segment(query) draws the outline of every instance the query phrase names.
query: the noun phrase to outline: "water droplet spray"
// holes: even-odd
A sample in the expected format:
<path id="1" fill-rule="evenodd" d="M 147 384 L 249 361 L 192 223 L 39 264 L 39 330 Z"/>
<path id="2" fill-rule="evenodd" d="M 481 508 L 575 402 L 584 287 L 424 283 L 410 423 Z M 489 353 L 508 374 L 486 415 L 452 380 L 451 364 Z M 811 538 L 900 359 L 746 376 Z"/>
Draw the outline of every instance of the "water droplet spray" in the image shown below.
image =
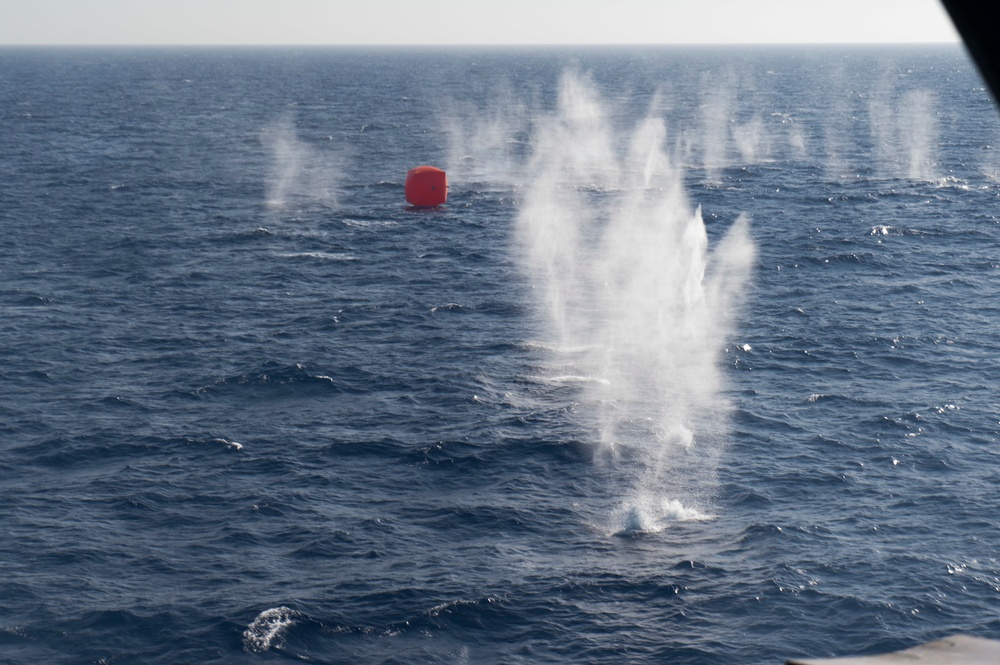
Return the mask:
<path id="1" fill-rule="evenodd" d="M 625 477 L 621 507 L 612 518 L 612 530 L 634 533 L 658 530 L 671 521 L 703 518 L 715 484 L 715 472 L 727 440 L 728 408 L 723 397 L 719 360 L 756 255 L 745 217 L 741 216 L 711 249 L 700 208 L 691 208 L 680 174 L 665 151 L 667 132 L 663 122 L 653 117 L 642 121 L 627 135 L 613 130 L 596 89 L 587 78 L 571 72 L 562 77 L 557 111 L 536 123 L 527 186 L 517 223 L 523 266 L 539 298 L 537 304 L 556 349 L 572 350 L 577 373 L 599 379 L 585 383 L 581 413 L 589 418 L 600 460 L 619 465 Z"/>

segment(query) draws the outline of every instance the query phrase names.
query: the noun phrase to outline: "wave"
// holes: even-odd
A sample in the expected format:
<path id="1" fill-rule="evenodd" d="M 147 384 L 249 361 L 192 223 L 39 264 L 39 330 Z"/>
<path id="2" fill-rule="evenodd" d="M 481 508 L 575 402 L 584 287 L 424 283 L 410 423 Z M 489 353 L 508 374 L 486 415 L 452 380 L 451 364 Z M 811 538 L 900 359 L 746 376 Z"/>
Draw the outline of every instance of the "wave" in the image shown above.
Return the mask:
<path id="1" fill-rule="evenodd" d="M 250 653 L 260 653 L 282 648 L 284 636 L 288 629 L 296 624 L 302 614 L 285 606 L 281 606 L 263 611 L 249 624 L 243 634 L 243 640 L 244 650 Z"/>
<path id="2" fill-rule="evenodd" d="M 248 389 L 264 390 L 269 396 L 297 396 L 306 393 L 340 393 L 345 391 L 330 375 L 314 372 L 304 363 L 285 365 L 270 360 L 250 371 L 220 379 L 211 384 L 197 389 L 194 394 L 213 394 L 226 391 Z"/>
<path id="3" fill-rule="evenodd" d="M 562 375 L 537 377 L 539 381 L 547 383 L 564 384 L 594 384 L 609 385 L 610 381 L 605 378 L 593 376 L 566 374 Z"/>
<path id="4" fill-rule="evenodd" d="M 283 258 L 304 258 L 337 261 L 357 261 L 358 257 L 350 253 L 336 252 L 283 252 L 276 255 Z"/>

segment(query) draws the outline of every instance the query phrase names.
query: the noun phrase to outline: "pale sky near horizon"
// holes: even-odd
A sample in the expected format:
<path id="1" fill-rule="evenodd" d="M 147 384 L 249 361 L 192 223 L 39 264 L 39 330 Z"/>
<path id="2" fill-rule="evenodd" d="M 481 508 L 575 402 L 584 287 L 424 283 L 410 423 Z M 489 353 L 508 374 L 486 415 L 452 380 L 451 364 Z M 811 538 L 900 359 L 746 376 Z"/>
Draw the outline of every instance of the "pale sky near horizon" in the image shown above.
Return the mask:
<path id="1" fill-rule="evenodd" d="M 0 0 L 0 45 L 221 45 L 604 44 L 779 43 L 859 43 L 956 42 L 960 40 L 939 0 L 505 0 L 496 3 L 471 0 L 121 0 Z"/>

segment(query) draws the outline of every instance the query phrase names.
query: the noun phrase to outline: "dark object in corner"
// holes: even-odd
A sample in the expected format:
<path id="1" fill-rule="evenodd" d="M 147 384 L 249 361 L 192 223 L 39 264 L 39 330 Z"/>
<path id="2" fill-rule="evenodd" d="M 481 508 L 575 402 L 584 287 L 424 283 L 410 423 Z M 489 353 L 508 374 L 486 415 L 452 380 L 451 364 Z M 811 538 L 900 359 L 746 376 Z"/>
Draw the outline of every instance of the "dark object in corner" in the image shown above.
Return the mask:
<path id="1" fill-rule="evenodd" d="M 991 89 L 995 103 L 1000 101 L 1000 39 L 997 39 L 996 28 L 997 7 L 992 3 L 981 0 L 941 0 L 978 67 L 981 74 Z"/>

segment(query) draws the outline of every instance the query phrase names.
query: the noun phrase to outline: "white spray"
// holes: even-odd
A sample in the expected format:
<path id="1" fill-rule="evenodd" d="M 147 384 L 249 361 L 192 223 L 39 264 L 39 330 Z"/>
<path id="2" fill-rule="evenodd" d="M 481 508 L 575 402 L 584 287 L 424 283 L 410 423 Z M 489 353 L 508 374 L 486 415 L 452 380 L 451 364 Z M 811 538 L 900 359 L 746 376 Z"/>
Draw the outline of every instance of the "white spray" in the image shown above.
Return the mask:
<path id="1" fill-rule="evenodd" d="M 298 136 L 292 116 L 287 115 L 264 129 L 261 136 L 263 144 L 271 151 L 271 171 L 267 180 L 266 202 L 269 207 L 279 208 L 304 202 L 318 203 L 330 206 L 337 206 L 337 193 L 346 161 L 343 155 L 334 151 L 324 152 L 302 141 Z"/>
<path id="2" fill-rule="evenodd" d="M 502 186 L 519 185 L 521 176 L 521 143 L 528 132 L 527 109 L 514 95 L 509 86 L 503 86 L 494 95 L 491 107 L 485 110 L 452 102 L 450 112 L 442 116 L 444 130 L 449 137 L 448 172 L 449 180 L 453 182 L 483 184 L 492 183 Z"/>
<path id="3" fill-rule="evenodd" d="M 881 177 L 905 178 L 929 181 L 936 179 L 935 166 L 938 129 L 935 117 L 935 102 L 933 94 L 927 90 L 910 90 L 893 101 L 885 91 L 874 94 L 869 104 L 869 115 L 876 162 Z"/>
<path id="4" fill-rule="evenodd" d="M 740 217 L 711 253 L 700 210 L 691 210 L 680 175 L 664 151 L 667 130 L 661 121 L 649 118 L 637 126 L 627 142 L 611 130 L 595 87 L 582 76 L 567 73 L 561 80 L 558 110 L 536 126 L 529 182 L 517 223 L 524 265 L 553 336 L 553 346 L 570 354 L 578 375 L 588 377 L 581 412 L 591 416 L 601 459 L 621 461 L 635 476 L 613 530 L 638 531 L 656 530 L 664 521 L 704 516 L 697 507 L 712 491 L 717 461 L 726 437 L 726 406 L 721 396 L 720 356 L 731 328 L 733 313 L 756 256 L 745 218 Z"/>

